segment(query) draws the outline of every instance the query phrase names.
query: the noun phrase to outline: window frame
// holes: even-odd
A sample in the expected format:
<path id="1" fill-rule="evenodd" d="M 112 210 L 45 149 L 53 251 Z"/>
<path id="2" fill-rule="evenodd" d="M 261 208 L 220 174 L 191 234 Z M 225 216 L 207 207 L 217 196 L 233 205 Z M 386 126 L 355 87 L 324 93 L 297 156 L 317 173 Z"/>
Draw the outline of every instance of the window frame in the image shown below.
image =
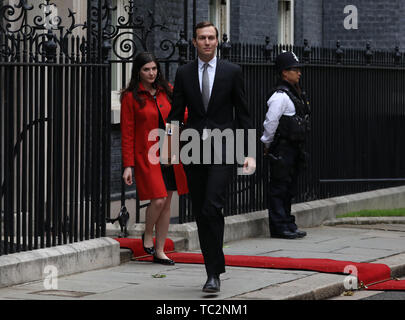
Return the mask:
<path id="1" fill-rule="evenodd" d="M 284 45 L 294 45 L 294 0 L 278 0 L 278 43 Z M 287 3 L 289 3 L 289 13 L 287 10 Z M 285 26 L 289 26 L 289 30 L 285 30 L 288 28 Z"/>
<path id="2" fill-rule="evenodd" d="M 126 63 L 120 62 L 111 62 L 111 67 L 111 123 L 116 124 L 120 123 L 120 110 L 121 106 L 120 99 L 120 91 L 124 88 L 121 88 L 122 82 L 123 70 L 124 66 L 126 70 L 126 77 L 124 87 L 129 83 L 131 77 L 132 67 L 132 61 L 127 61 Z M 118 17 L 125 16 L 126 18 L 126 14 L 124 6 L 126 5 L 125 0 L 113 0 L 112 6 L 117 8 L 117 10 L 113 11 L 113 17 L 112 21 L 117 21 Z M 114 50 L 112 50 L 111 55 L 111 60 L 120 60 L 114 56 Z M 130 36 L 128 35 L 121 38 L 120 41 L 123 41 Z M 123 54 L 122 53 L 119 47 L 117 48 L 118 54 Z"/>
<path id="3" fill-rule="evenodd" d="M 230 12 L 231 0 L 210 0 L 209 4 L 208 13 L 208 17 L 211 22 L 217 27 L 219 34 L 220 41 L 224 33 L 228 35 L 228 39 L 230 39 L 230 17 L 231 19 Z M 225 23 L 222 21 L 225 17 Z M 225 4 L 222 3 L 225 2 Z"/>

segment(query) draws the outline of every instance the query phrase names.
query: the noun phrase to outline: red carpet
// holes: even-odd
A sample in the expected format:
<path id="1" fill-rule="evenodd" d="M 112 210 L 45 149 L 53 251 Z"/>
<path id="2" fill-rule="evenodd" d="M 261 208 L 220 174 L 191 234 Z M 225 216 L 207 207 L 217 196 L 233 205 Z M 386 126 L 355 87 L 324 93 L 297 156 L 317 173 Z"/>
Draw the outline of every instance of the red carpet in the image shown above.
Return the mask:
<path id="1" fill-rule="evenodd" d="M 134 258 L 142 257 L 146 257 L 147 256 L 150 258 L 144 250 L 143 251 L 142 239 L 122 238 L 115 238 L 119 243 L 120 241 L 120 247 L 122 248 L 126 248 L 130 249 L 133 253 Z M 174 250 L 174 244 L 172 240 L 170 239 L 166 239 L 164 250 L 166 252 L 173 252 Z M 155 237 L 154 240 L 155 242 Z"/>
<path id="2" fill-rule="evenodd" d="M 327 259 L 302 259 L 282 257 L 255 256 L 237 255 L 225 255 L 225 262 L 227 266 L 261 268 L 302 270 L 342 274 L 352 274 L 358 278 L 358 287 L 363 287 L 369 290 L 405 290 L 405 280 L 392 280 L 391 274 L 391 270 L 386 264 L 368 263 L 359 263 L 348 261 L 342 261 Z M 178 253 L 174 252 L 174 245 L 172 239 L 167 239 L 165 245 L 165 251 L 168 257 L 178 263 L 203 264 L 204 262 L 202 254 L 196 253 Z M 116 238 L 121 247 L 131 249 L 135 258 L 141 261 L 151 261 L 152 257 L 147 255 L 144 251 L 142 245 L 142 239 Z"/>

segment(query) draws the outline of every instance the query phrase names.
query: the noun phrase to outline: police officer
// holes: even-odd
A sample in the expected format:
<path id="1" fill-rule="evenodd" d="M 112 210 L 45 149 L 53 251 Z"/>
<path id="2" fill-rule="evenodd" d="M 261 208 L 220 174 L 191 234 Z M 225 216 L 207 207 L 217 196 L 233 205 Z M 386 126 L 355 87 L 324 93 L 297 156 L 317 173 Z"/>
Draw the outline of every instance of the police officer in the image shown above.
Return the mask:
<path id="1" fill-rule="evenodd" d="M 270 161 L 270 181 L 268 201 L 269 224 L 271 237 L 294 239 L 306 236 L 306 232 L 298 230 L 294 217 L 291 213 L 291 202 L 297 191 L 297 179 L 300 172 L 305 166 L 306 156 L 304 149 L 304 143 L 309 127 L 309 116 L 310 112 L 309 105 L 299 86 L 299 82 L 301 75 L 301 65 L 296 55 L 292 52 L 283 52 L 276 59 L 276 67 L 279 73 L 279 80 L 267 103 L 268 107 L 264 123 L 264 131 L 261 140 L 264 144 L 264 153 Z"/>

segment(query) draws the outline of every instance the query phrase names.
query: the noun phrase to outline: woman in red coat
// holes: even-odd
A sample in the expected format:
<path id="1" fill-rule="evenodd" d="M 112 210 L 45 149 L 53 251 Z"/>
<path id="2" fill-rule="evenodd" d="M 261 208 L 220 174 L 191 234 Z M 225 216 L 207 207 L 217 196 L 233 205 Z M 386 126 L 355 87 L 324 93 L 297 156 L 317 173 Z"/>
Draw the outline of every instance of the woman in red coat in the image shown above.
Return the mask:
<path id="1" fill-rule="evenodd" d="M 148 139 L 151 130 L 159 128 L 165 129 L 166 120 L 171 108 L 172 88 L 160 72 L 160 65 L 151 53 L 145 52 L 137 55 L 134 62 L 131 79 L 128 87 L 121 91 L 121 131 L 122 157 L 124 170 L 123 179 L 127 185 L 133 184 L 132 167 L 134 170 L 138 200 L 152 200 L 146 211 L 145 232 L 142 237 L 144 250 L 154 257 L 153 262 L 174 265 L 173 261 L 166 256 L 163 250 L 170 221 L 170 206 L 173 192 L 177 189 L 179 196 L 188 192 L 186 176 L 181 163 L 169 166 L 164 166 L 159 163 L 148 158 L 149 151 L 156 147 L 159 138 L 152 141 Z M 154 226 L 156 233 L 156 250 L 153 244 L 153 232 Z"/>

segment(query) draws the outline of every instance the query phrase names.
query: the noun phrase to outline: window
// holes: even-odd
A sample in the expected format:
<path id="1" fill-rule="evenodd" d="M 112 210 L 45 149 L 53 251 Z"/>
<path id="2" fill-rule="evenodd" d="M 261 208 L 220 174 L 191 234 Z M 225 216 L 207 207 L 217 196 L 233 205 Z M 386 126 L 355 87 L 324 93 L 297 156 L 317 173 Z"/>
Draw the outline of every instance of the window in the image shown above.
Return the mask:
<path id="1" fill-rule="evenodd" d="M 219 40 L 221 40 L 224 33 L 228 34 L 228 40 L 230 37 L 230 0 L 210 0 L 209 5 L 209 19 L 217 28 L 219 32 Z"/>
<path id="2" fill-rule="evenodd" d="M 112 109 L 111 118 L 111 122 L 115 124 L 120 122 L 120 108 L 119 93 L 128 83 L 131 77 L 132 65 L 132 60 L 125 62 L 122 60 L 133 55 L 134 45 L 133 38 L 131 29 L 122 29 L 119 33 L 118 40 L 114 43 L 111 44 L 115 46 L 111 51 L 111 55 L 110 59 L 114 62 L 111 63 L 111 105 Z M 112 11 L 112 18 L 111 20 L 113 25 L 117 25 L 118 21 L 118 17 L 124 17 L 128 20 L 128 14 L 125 10 L 126 1 L 122 0 L 112 0 L 112 6 L 117 8 L 117 10 Z M 130 46 L 131 50 L 123 52 L 121 44 Z M 115 52 L 116 52 L 119 56 L 118 58 Z M 128 22 L 126 19 L 124 23 Z"/>
<path id="3" fill-rule="evenodd" d="M 278 42 L 279 44 L 292 45 L 294 42 L 294 0 L 278 0 Z"/>
<path id="4" fill-rule="evenodd" d="M 55 22 L 54 18 L 55 20 L 58 16 L 58 7 L 53 3 L 48 6 L 43 6 L 43 10 L 44 20 L 45 22 L 44 27 L 47 29 L 51 29 L 56 28 Z"/>

